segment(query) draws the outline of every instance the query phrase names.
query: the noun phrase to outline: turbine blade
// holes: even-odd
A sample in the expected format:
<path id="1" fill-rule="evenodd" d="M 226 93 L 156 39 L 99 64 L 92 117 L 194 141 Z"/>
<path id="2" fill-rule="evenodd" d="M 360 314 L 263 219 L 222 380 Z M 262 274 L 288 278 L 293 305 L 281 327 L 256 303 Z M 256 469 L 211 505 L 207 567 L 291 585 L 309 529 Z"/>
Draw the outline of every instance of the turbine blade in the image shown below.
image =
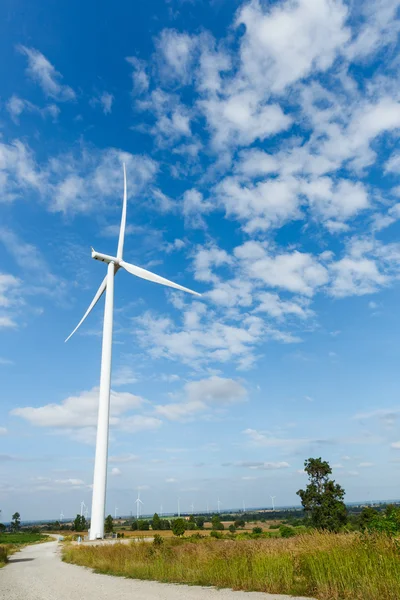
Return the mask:
<path id="1" fill-rule="evenodd" d="M 153 273 L 137 266 L 131 264 L 124 261 L 120 261 L 120 266 L 130 273 L 140 278 L 156 283 L 184 291 L 197 296 L 201 296 L 202 295 L 190 289 L 175 283 L 167 279 Z"/>
<path id="2" fill-rule="evenodd" d="M 123 203 L 121 221 L 117 253 L 117 258 L 122 259 L 124 242 L 126 224 L 127 202 L 127 191 L 126 170 L 125 163 L 123 163 L 124 184 L 124 188 Z"/>
<path id="3" fill-rule="evenodd" d="M 104 292 L 106 288 L 107 278 L 107 274 L 97 291 L 91 303 L 83 317 L 80 321 L 76 327 L 72 332 L 66 339 L 65 342 L 67 342 L 77 330 L 84 321 L 96 304 Z"/>

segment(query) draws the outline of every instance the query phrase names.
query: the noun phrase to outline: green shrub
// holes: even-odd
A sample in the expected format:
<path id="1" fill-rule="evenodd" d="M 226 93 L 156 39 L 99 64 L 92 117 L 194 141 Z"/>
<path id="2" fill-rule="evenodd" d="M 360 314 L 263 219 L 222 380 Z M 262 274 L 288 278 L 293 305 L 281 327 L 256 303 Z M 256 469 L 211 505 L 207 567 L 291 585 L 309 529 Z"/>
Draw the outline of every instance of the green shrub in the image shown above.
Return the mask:
<path id="1" fill-rule="evenodd" d="M 281 537 L 283 538 L 287 538 L 294 537 L 296 534 L 294 528 L 286 525 L 281 525 L 279 529 Z"/>
<path id="2" fill-rule="evenodd" d="M 263 533 L 263 531 L 261 527 L 253 527 L 252 532 L 254 534 L 258 535 Z"/>
<path id="3" fill-rule="evenodd" d="M 164 541 L 161 535 L 157 534 L 154 535 L 153 544 L 155 546 L 162 546 L 164 542 Z"/>

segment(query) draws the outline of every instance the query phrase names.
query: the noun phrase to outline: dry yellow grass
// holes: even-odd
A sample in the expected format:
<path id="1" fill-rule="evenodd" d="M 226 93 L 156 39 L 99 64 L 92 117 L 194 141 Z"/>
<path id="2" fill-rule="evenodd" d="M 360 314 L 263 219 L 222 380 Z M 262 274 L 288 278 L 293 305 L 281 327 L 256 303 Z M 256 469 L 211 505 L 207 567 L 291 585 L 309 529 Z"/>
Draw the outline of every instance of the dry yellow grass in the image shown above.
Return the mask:
<path id="1" fill-rule="evenodd" d="M 289 539 L 233 540 L 214 540 L 208 537 L 195 542 L 174 539 L 166 540 L 159 547 L 146 543 L 118 544 L 111 546 L 65 547 L 64 560 L 93 568 L 99 572 L 135 578 L 200 585 L 208 585 L 266 592 L 307 595 L 324 600 L 400 600 L 400 561 L 397 541 L 383 536 L 366 537 L 356 534 L 340 535 L 316 533 Z"/>

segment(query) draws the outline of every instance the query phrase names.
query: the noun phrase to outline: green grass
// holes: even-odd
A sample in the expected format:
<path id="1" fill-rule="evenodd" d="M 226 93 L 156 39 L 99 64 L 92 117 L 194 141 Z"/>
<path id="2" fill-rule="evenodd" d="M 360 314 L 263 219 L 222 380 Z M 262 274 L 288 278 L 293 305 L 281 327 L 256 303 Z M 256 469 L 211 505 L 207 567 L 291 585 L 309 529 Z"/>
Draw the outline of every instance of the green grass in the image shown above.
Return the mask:
<path id="1" fill-rule="evenodd" d="M 65 546 L 62 558 L 68 562 L 94 568 L 97 572 L 135 578 L 237 589 L 275 593 L 303 595 L 325 600 L 400 600 L 400 556 L 397 541 L 384 536 L 372 536 L 364 537 L 358 534 L 328 534 L 315 533 L 287 539 L 230 540 L 215 540 L 208 538 L 193 540 L 166 540 L 159 546 L 143 543 L 120 544 L 104 546 Z"/>
<path id="2" fill-rule="evenodd" d="M 10 533 L 0 534 L 0 544 L 28 544 L 40 542 L 48 540 L 48 536 L 38 533 L 28 533 L 23 532 L 19 533 Z"/>

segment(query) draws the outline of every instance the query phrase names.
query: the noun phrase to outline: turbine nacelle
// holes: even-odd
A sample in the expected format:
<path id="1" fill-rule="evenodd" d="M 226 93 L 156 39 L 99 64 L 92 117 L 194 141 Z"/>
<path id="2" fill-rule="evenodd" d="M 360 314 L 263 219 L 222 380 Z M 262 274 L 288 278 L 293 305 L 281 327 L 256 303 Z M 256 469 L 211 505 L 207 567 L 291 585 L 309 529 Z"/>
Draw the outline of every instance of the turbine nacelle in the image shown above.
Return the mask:
<path id="1" fill-rule="evenodd" d="M 92 248 L 91 255 L 93 259 L 107 263 L 114 262 L 115 264 L 119 264 L 120 263 L 120 259 L 114 256 L 104 254 L 96 251 Z"/>

